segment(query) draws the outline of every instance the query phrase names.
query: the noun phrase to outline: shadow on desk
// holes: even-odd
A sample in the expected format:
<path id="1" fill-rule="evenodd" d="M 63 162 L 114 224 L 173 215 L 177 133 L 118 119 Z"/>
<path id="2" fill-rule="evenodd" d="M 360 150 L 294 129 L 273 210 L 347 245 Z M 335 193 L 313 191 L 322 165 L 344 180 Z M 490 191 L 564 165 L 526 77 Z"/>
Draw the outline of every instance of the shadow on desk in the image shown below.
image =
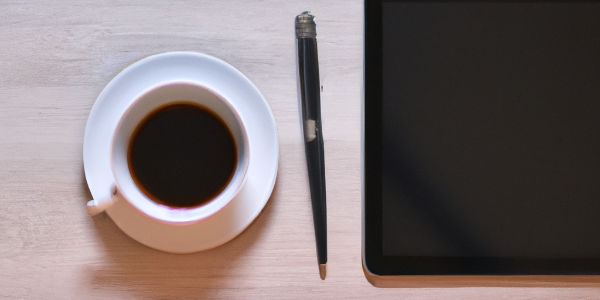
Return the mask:
<path id="1" fill-rule="evenodd" d="M 252 258 L 251 253 L 260 239 L 264 236 L 263 232 L 272 220 L 273 202 L 273 198 L 278 196 L 277 181 L 272 194 L 267 204 L 255 221 L 244 231 L 231 241 L 213 249 L 191 254 L 172 254 L 159 251 L 145 246 L 130 238 L 115 225 L 108 215 L 103 214 L 93 217 L 93 224 L 101 245 L 105 249 L 100 249 L 102 260 L 96 263 L 92 262 L 88 264 L 89 272 L 89 284 L 94 290 L 111 289 L 127 290 L 139 297 L 170 298 L 178 296 L 191 296 L 201 298 L 222 296 L 227 294 L 227 289 L 235 289 L 236 280 L 231 279 L 243 277 L 245 273 L 251 273 L 251 264 L 243 262 Z M 85 195 L 91 197 L 84 179 L 82 186 Z"/>

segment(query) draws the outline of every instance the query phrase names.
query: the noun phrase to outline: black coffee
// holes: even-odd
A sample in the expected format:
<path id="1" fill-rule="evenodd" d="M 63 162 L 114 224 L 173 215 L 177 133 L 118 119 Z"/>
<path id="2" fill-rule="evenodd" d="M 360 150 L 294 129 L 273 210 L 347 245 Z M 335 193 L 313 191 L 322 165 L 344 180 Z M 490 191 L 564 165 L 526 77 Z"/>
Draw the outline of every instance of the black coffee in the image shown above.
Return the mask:
<path id="1" fill-rule="evenodd" d="M 130 141 L 128 155 L 129 168 L 138 187 L 149 197 L 156 202 L 173 207 L 186 208 L 199 206 L 211 200 L 227 186 L 233 175 L 237 162 L 237 154 L 236 145 L 232 134 L 223 120 L 206 108 L 194 104 L 184 103 L 176 103 L 159 107 L 142 120 L 134 132 Z"/>

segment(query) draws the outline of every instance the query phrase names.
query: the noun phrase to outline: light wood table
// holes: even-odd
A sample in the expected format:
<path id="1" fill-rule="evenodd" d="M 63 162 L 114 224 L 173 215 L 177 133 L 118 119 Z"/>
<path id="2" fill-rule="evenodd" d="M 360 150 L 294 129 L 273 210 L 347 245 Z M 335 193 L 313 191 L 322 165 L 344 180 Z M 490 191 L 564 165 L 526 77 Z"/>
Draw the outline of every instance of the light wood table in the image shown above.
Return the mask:
<path id="1" fill-rule="evenodd" d="M 372 287 L 364 278 L 361 266 L 360 126 L 362 67 L 362 1 L 355 1 L 128 1 L 9 1 L 0 3 L 0 297 L 41 299 L 138 298 L 361 298 L 379 296 L 415 298 L 561 298 L 569 296 L 600 298 L 600 288 L 450 288 L 383 289 Z M 105 214 L 92 218 L 87 216 L 84 205 L 90 197 L 82 171 L 82 145 L 85 122 L 96 97 L 111 78 L 129 63 L 147 55 L 172 50 L 199 51 L 219 57 L 237 67 L 255 83 L 271 105 L 278 127 L 281 154 L 278 181 L 270 203 L 251 227 L 234 240 L 213 250 L 189 255 L 174 255 L 152 250 L 127 237 Z M 322 91 L 322 109 L 326 149 L 329 251 L 328 273 L 326 281 L 319 280 L 297 100 L 293 21 L 295 15 L 308 8 L 317 16 Z"/>

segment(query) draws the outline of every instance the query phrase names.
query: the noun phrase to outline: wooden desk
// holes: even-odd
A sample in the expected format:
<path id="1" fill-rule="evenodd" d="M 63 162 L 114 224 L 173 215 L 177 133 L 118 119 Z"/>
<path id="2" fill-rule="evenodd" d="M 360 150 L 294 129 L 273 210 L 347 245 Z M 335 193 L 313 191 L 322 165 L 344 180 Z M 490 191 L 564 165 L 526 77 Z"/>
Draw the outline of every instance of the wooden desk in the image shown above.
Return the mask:
<path id="1" fill-rule="evenodd" d="M 526 288 L 382 289 L 372 287 L 364 278 L 361 266 L 360 147 L 360 108 L 362 73 L 362 1 L 156 1 L 148 6 L 146 1 L 31 1 L 24 3 L 1 1 L 0 6 L 0 208 L 0 297 L 45 299 L 68 298 L 279 298 L 363 298 L 379 296 L 417 298 L 562 298 L 566 296 L 600 298 L 600 288 Z M 270 203 L 252 226 L 238 238 L 214 250 L 188 255 L 165 254 L 145 247 L 123 234 L 106 215 L 89 218 L 83 205 L 90 197 L 82 172 L 82 143 L 85 122 L 95 99 L 107 82 L 130 62 L 147 55 L 172 50 L 193 50 L 217 56 L 237 67 L 255 83 L 271 105 L 278 126 L 281 152 L 278 182 Z M 326 145 L 329 237 L 329 258 L 327 281 L 319 280 L 316 259 L 312 218 L 298 116 L 293 17 L 307 8 L 317 15 L 321 69 L 323 122 Z"/>

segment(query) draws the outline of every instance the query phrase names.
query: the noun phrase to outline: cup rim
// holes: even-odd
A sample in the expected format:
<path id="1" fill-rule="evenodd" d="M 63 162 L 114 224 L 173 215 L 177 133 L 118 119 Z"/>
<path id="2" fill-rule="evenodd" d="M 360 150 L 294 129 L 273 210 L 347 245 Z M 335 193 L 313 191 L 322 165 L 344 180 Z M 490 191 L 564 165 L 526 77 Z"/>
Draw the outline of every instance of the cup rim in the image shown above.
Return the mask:
<path id="1" fill-rule="evenodd" d="M 250 162 L 249 143 L 247 129 L 243 120 L 236 108 L 233 106 L 231 102 L 214 89 L 200 83 L 194 81 L 180 80 L 172 80 L 159 83 L 151 86 L 139 93 L 120 116 L 111 138 L 110 153 L 110 166 L 112 175 L 113 185 L 116 190 L 120 201 L 123 201 L 144 215 L 165 224 L 174 225 L 187 225 L 196 223 L 206 219 L 216 214 L 224 209 L 237 197 L 247 181 L 247 170 Z M 175 220 L 154 215 L 144 208 L 140 206 L 139 200 L 128 199 L 123 193 L 123 189 L 117 179 L 115 168 L 114 148 L 117 141 L 118 134 L 125 121 L 133 108 L 139 103 L 140 99 L 154 91 L 166 87 L 175 85 L 184 85 L 191 86 L 205 90 L 220 100 L 228 109 L 233 116 L 238 126 L 241 133 L 241 141 L 234 137 L 237 149 L 243 149 L 243 156 L 237 158 L 243 162 L 238 164 L 234 173 L 239 171 L 238 179 L 235 186 L 231 187 L 234 178 L 232 178 L 220 192 L 205 204 L 191 208 L 176 208 L 161 204 L 153 201 L 141 191 L 139 187 L 134 184 L 135 187 L 145 199 L 146 203 L 171 211 L 189 212 L 196 211 L 200 214 L 202 208 L 221 197 L 223 197 L 225 191 L 231 188 L 236 188 L 225 201 L 216 209 L 194 217 L 183 218 L 180 220 Z M 178 100 L 170 100 L 160 105 L 167 105 L 170 103 L 178 103 L 183 102 Z M 221 116 L 209 107 L 206 108 L 221 118 Z M 232 131 L 228 122 L 225 123 L 229 130 Z M 189 101 L 191 104 L 195 101 Z"/>

